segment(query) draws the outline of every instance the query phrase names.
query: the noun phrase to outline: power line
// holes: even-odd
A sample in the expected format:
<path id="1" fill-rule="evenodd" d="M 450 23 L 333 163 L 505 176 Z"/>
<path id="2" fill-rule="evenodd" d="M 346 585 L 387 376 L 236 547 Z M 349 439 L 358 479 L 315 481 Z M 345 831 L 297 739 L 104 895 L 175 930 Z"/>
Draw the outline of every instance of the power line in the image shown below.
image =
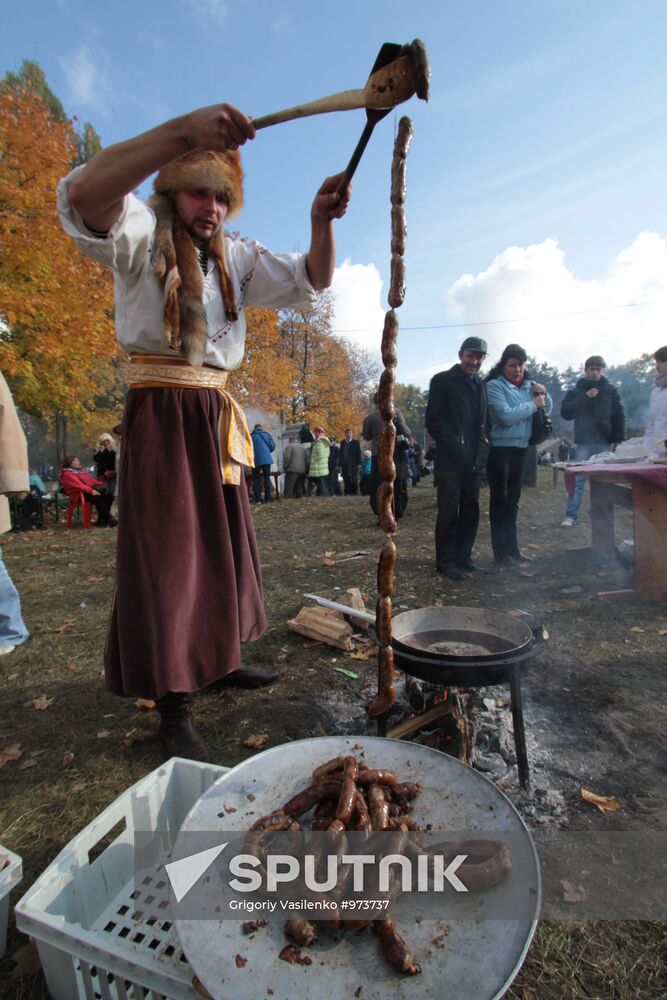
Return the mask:
<path id="1" fill-rule="evenodd" d="M 459 329 L 510 324 L 524 322 L 543 322 L 553 319 L 572 316 L 589 315 L 616 310 L 646 306 L 662 300 L 653 300 L 627 303 L 594 309 L 565 312 L 539 317 L 528 317 L 461 323 L 456 323 L 420 326 L 400 326 L 401 331 L 419 331 L 449 329 Z M 350 329 L 333 329 L 331 333 L 349 333 L 368 332 L 375 328 L 354 328 Z"/>

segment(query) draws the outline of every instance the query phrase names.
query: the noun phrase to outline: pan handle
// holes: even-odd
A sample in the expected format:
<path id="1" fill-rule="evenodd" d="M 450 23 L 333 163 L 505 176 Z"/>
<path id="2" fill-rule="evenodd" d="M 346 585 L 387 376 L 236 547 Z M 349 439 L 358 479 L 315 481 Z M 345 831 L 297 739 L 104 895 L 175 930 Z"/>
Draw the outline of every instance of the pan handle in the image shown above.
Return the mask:
<path id="1" fill-rule="evenodd" d="M 367 122 L 347 167 L 341 177 L 337 186 L 336 191 L 339 195 L 343 193 L 350 183 L 372 134 L 376 121 L 370 118 Z"/>

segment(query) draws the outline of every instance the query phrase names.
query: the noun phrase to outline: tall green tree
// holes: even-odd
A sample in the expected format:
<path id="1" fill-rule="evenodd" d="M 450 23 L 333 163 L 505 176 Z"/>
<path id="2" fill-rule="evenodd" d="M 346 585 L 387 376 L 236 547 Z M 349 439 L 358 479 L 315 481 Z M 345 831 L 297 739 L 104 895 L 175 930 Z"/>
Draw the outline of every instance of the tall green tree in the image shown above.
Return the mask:
<path id="1" fill-rule="evenodd" d="M 4 79 L 0 84 L 0 92 L 9 91 L 17 95 L 21 92 L 30 92 L 42 98 L 46 105 L 51 119 L 61 125 L 70 123 L 60 100 L 50 87 L 42 69 L 37 62 L 24 59 L 17 74 L 7 71 Z M 73 138 L 76 151 L 72 159 L 72 166 L 86 162 L 102 148 L 101 139 L 91 122 L 84 122 L 79 133 L 75 128 Z"/>

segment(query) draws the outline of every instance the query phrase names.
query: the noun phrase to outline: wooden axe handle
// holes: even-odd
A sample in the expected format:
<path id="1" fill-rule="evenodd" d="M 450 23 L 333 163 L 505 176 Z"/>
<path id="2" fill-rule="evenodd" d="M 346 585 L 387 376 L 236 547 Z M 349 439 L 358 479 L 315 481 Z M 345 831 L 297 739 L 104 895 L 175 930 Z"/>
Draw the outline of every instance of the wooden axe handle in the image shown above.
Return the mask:
<path id="1" fill-rule="evenodd" d="M 273 125 L 309 116 L 338 111 L 344 111 L 362 108 L 366 107 L 366 94 L 364 89 L 355 89 L 341 92 L 304 104 L 253 119 L 254 126 L 257 130 Z"/>

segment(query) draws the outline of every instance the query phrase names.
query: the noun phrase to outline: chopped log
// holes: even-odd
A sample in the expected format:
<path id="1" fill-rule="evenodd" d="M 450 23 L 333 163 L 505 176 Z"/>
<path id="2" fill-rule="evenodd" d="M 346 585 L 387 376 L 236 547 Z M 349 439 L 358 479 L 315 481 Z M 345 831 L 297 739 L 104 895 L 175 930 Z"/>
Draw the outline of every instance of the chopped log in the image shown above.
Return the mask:
<path id="1" fill-rule="evenodd" d="M 363 611 L 367 611 L 360 589 L 356 587 L 353 587 L 348 589 L 340 599 L 339 603 L 344 604 L 355 610 Z M 352 619 L 355 631 L 361 631 L 366 630 L 370 627 L 370 623 L 363 622 L 358 619 Z"/>
<path id="2" fill-rule="evenodd" d="M 409 733 L 422 728 L 439 718 L 447 714 L 451 714 L 451 708 L 448 702 L 444 702 L 423 713 L 414 716 L 396 725 L 387 731 L 387 738 L 398 739 Z"/>
<path id="3" fill-rule="evenodd" d="M 303 607 L 295 618 L 288 621 L 288 627 L 294 631 L 309 638 L 323 642 L 328 645 L 347 651 L 352 651 L 353 645 L 351 637 L 353 632 L 352 627 L 335 611 L 320 607 Z"/>

